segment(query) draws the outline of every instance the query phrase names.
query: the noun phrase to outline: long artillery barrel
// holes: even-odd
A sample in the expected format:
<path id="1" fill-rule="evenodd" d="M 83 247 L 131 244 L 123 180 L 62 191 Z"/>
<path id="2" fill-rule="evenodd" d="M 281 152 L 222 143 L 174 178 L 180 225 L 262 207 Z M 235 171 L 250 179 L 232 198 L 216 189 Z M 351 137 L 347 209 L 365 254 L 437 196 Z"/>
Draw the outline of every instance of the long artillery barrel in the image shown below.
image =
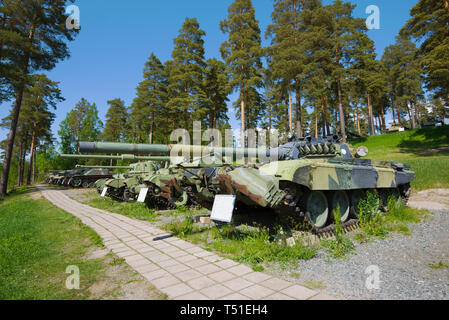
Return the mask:
<path id="1" fill-rule="evenodd" d="M 133 169 L 133 167 L 129 166 L 98 166 L 80 165 L 76 165 L 76 168 L 85 169 Z"/>
<path id="2" fill-rule="evenodd" d="M 111 155 L 91 155 L 71 154 L 61 154 L 60 156 L 64 158 L 88 159 L 114 160 L 115 159 L 128 161 L 132 161 L 136 160 L 141 161 L 157 161 L 161 162 L 166 161 L 170 161 L 170 157 L 168 156 L 138 156 L 133 154 Z"/>
<path id="3" fill-rule="evenodd" d="M 259 149 L 255 148 L 212 147 L 195 145 L 182 145 L 178 144 L 174 145 L 148 144 L 133 144 L 125 143 L 103 142 L 79 142 L 78 152 L 95 153 L 118 153 L 138 155 L 178 155 L 180 152 L 194 154 L 220 154 L 224 156 L 234 156 L 257 157 L 260 155 L 269 156 L 270 151 L 264 148 Z"/>

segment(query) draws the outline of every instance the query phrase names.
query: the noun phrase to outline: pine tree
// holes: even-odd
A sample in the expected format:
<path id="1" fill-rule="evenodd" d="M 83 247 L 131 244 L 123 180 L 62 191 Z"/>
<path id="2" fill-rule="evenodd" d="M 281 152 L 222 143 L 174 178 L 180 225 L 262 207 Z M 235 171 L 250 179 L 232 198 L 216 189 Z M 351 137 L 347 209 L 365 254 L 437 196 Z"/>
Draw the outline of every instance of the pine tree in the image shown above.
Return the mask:
<path id="1" fill-rule="evenodd" d="M 29 74 L 40 69 L 51 70 L 57 62 L 70 56 L 65 41 L 71 41 L 77 33 L 76 29 L 69 30 L 65 24 L 67 17 L 65 13 L 66 1 L 62 0 L 42 0 L 38 2 L 31 0 L 16 1 L 12 0 L 4 0 L 2 4 L 8 10 L 2 10 L 3 17 L 1 33 L 2 37 L 1 50 L 0 54 L 2 67 L 8 70 L 6 78 L 2 78 L 2 82 L 9 83 L 15 92 L 15 101 L 2 172 L 2 177 L 0 185 L 0 195 L 4 196 L 7 192 L 8 177 L 16 131 L 26 83 Z"/>
<path id="2" fill-rule="evenodd" d="M 391 99 L 396 107 L 396 113 L 398 117 L 398 122 L 401 123 L 400 114 L 400 106 L 403 106 L 408 113 L 411 127 L 415 129 L 415 108 L 416 104 L 421 97 L 423 93 L 421 81 L 423 72 L 416 45 L 409 39 L 403 36 L 399 36 L 396 40 L 396 44 L 386 47 L 382 60 L 385 66 L 385 73 L 388 78 L 389 87 L 388 90 L 391 94 Z"/>
<path id="3" fill-rule="evenodd" d="M 137 95 L 130 108 L 129 115 L 130 140 L 134 142 L 145 143 L 153 143 L 155 135 L 159 135 L 164 123 L 168 122 L 171 115 L 165 107 L 167 100 L 167 71 L 165 67 L 157 57 L 152 53 L 145 64 L 143 72 L 143 81 L 139 83 L 137 90 Z M 156 130 L 156 121 L 157 127 L 160 130 Z"/>
<path id="4" fill-rule="evenodd" d="M 240 104 L 240 111 L 236 113 L 241 120 L 241 131 L 242 145 L 245 146 L 245 131 L 248 125 L 255 127 L 257 119 L 260 119 L 261 112 L 259 103 L 263 100 L 257 90 L 263 86 L 262 65 L 261 58 L 263 54 L 263 50 L 261 46 L 261 41 L 259 24 L 255 17 L 255 11 L 253 6 L 251 0 L 235 0 L 228 9 L 228 18 L 220 22 L 220 28 L 222 32 L 228 34 L 228 40 L 223 43 L 220 48 L 221 53 L 231 76 L 230 85 L 234 90 L 239 90 L 239 98 L 236 103 Z"/>
<path id="5" fill-rule="evenodd" d="M 113 100 L 107 101 L 110 106 L 107 112 L 106 117 L 106 121 L 105 128 L 103 134 L 103 140 L 111 142 L 123 142 L 126 135 L 127 129 L 127 111 L 123 100 L 118 98 Z"/>
<path id="6" fill-rule="evenodd" d="M 58 134 L 61 140 L 61 153 L 75 153 L 77 149 L 77 146 L 80 141 L 93 141 L 98 140 L 103 129 L 103 124 L 98 115 L 98 110 L 95 104 L 91 104 L 86 99 L 82 98 L 78 104 L 67 115 L 65 119 L 61 122 Z"/>
<path id="7" fill-rule="evenodd" d="M 400 33 L 413 37 L 421 42 L 420 53 L 426 76 L 425 80 L 427 89 L 435 92 L 435 96 L 443 98 L 449 106 L 449 4 L 449 0 L 420 0 L 410 11 L 411 18 L 402 29 Z"/>
<path id="8" fill-rule="evenodd" d="M 187 129 L 191 127 L 190 120 L 202 120 L 206 115 L 208 111 L 204 101 L 206 99 L 202 84 L 204 76 L 206 64 L 204 57 L 204 40 L 205 32 L 201 30 L 198 21 L 194 18 L 186 18 L 178 35 L 174 40 L 175 45 L 172 54 L 172 58 L 170 71 L 168 81 L 168 98 L 167 107 L 178 113 L 177 124 Z M 181 111 L 183 115 L 179 117 Z"/>
<path id="9" fill-rule="evenodd" d="M 208 128 L 213 129 L 217 129 L 217 123 L 221 121 L 225 121 L 229 120 L 227 114 L 228 109 L 226 104 L 229 100 L 227 97 L 230 92 L 229 81 L 229 77 L 226 71 L 226 67 L 224 63 L 214 58 L 206 60 L 205 76 L 203 86 L 206 97 L 206 103 L 208 110 Z"/>

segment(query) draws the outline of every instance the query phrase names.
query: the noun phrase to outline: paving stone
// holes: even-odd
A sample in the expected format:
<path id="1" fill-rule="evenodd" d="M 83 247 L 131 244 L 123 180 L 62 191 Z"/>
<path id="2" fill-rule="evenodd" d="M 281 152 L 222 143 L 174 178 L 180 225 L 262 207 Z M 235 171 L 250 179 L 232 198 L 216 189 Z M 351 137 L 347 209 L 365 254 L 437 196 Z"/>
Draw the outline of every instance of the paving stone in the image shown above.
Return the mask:
<path id="1" fill-rule="evenodd" d="M 232 293 L 232 294 L 225 296 L 219 299 L 220 300 L 226 300 L 230 301 L 235 300 L 250 300 L 250 298 L 239 293 Z"/>
<path id="2" fill-rule="evenodd" d="M 175 265 L 166 267 L 160 266 L 162 267 L 167 271 L 171 273 L 178 273 L 182 271 L 190 270 L 190 267 L 187 266 L 182 264 L 177 264 Z"/>
<path id="3" fill-rule="evenodd" d="M 210 263 L 206 261 L 201 259 L 197 259 L 189 261 L 183 263 L 193 268 L 197 268 L 204 265 Z"/>
<path id="4" fill-rule="evenodd" d="M 191 255 L 187 255 L 185 256 L 177 257 L 176 260 L 180 262 L 185 263 L 189 261 L 196 260 L 197 258 L 195 256 Z"/>
<path id="5" fill-rule="evenodd" d="M 171 259 L 170 257 L 164 254 L 159 254 L 154 256 L 153 257 L 152 255 L 150 259 L 154 262 L 160 262 L 166 260 Z"/>
<path id="6" fill-rule="evenodd" d="M 160 269 L 159 267 L 149 262 L 146 264 L 141 266 L 135 267 L 133 267 L 135 270 L 142 274 L 153 271 Z"/>
<path id="7" fill-rule="evenodd" d="M 221 271 L 222 269 L 213 264 L 209 263 L 206 264 L 196 268 L 195 269 L 200 272 L 207 275 L 208 274 L 215 273 Z"/>
<path id="8" fill-rule="evenodd" d="M 229 295 L 233 291 L 228 288 L 220 284 L 218 284 L 201 290 L 200 293 L 204 294 L 206 296 L 211 299 L 217 299 L 226 295 Z"/>
<path id="9" fill-rule="evenodd" d="M 227 271 L 224 270 L 222 271 L 211 274 L 209 274 L 209 277 L 221 283 L 234 278 L 236 277 L 235 275 Z"/>
<path id="10" fill-rule="evenodd" d="M 253 299 L 254 299 L 258 300 L 268 296 L 274 293 L 274 291 L 265 287 L 258 285 L 253 285 L 240 291 L 240 293 L 245 295 Z"/>
<path id="11" fill-rule="evenodd" d="M 173 259 L 168 259 L 170 260 L 161 261 L 157 263 L 160 266 L 164 268 L 173 266 L 178 265 L 180 264 L 175 260 Z"/>
<path id="12" fill-rule="evenodd" d="M 252 285 L 253 285 L 253 283 L 242 278 L 236 278 L 232 279 L 222 283 L 225 286 L 234 291 L 239 291 Z"/>
<path id="13" fill-rule="evenodd" d="M 318 293 L 317 292 L 304 287 L 299 285 L 294 285 L 282 290 L 281 293 L 285 294 L 294 298 L 298 300 L 306 300 L 316 295 Z"/>
<path id="14" fill-rule="evenodd" d="M 188 253 L 184 251 L 178 249 L 177 251 L 168 252 L 164 251 L 165 253 L 171 257 L 175 258 L 187 255 Z"/>
<path id="15" fill-rule="evenodd" d="M 307 300 L 339 300 L 335 298 L 327 295 L 323 293 L 318 293 L 317 295 L 313 296 Z"/>
<path id="16" fill-rule="evenodd" d="M 275 290 L 275 291 L 279 291 L 288 287 L 291 286 L 291 283 L 281 279 L 275 278 L 271 278 L 260 283 L 260 285 L 262 285 L 268 288 Z"/>
<path id="17" fill-rule="evenodd" d="M 182 283 L 179 280 L 173 276 L 169 275 L 156 279 L 152 280 L 152 284 L 157 288 L 160 290 L 170 286 L 171 286 Z"/>
<path id="18" fill-rule="evenodd" d="M 203 275 L 197 271 L 191 269 L 189 270 L 188 270 L 176 273 L 175 276 L 182 280 L 183 281 L 188 281 L 192 279 L 197 278 Z"/>
<path id="19" fill-rule="evenodd" d="M 181 283 L 173 286 L 167 287 L 162 290 L 171 298 L 175 298 L 184 295 L 193 291 L 195 290 L 183 283 Z"/>
<path id="20" fill-rule="evenodd" d="M 243 278 L 254 283 L 259 283 L 267 280 L 273 277 L 264 273 L 258 272 L 252 272 L 243 276 Z"/>
<path id="21" fill-rule="evenodd" d="M 147 260 L 142 258 L 142 260 L 135 260 L 128 262 L 129 265 L 134 268 L 151 264 L 151 262 Z"/>
<path id="22" fill-rule="evenodd" d="M 237 266 L 238 264 L 238 263 L 229 259 L 225 259 L 215 263 L 215 264 L 220 267 L 224 269 L 231 268 L 229 267 Z"/>
<path id="23" fill-rule="evenodd" d="M 218 262 L 224 259 L 216 255 L 212 255 L 210 256 L 204 257 L 203 259 L 205 260 L 213 263 Z"/>
<path id="24" fill-rule="evenodd" d="M 194 291 L 192 292 L 175 298 L 175 300 L 209 300 L 209 298 L 208 298 L 202 294 L 196 291 Z"/>
<path id="25" fill-rule="evenodd" d="M 267 297 L 263 298 L 263 300 L 294 300 L 293 298 L 278 292 L 275 293 Z"/>
<path id="26" fill-rule="evenodd" d="M 148 272 L 143 274 L 144 277 L 151 282 L 152 280 L 157 279 L 161 277 L 165 276 L 169 274 L 167 271 L 160 269 L 156 269 L 158 270 Z"/>
<path id="27" fill-rule="evenodd" d="M 242 276 L 251 272 L 252 272 L 252 270 L 251 268 L 241 264 L 230 268 L 225 269 L 227 270 L 227 271 L 232 273 L 238 276 Z"/>
<path id="28" fill-rule="evenodd" d="M 201 277 L 197 278 L 187 281 L 187 284 L 191 287 L 197 290 L 200 290 L 204 288 L 212 286 L 217 284 L 218 283 L 209 278 L 204 276 L 205 277 Z"/>

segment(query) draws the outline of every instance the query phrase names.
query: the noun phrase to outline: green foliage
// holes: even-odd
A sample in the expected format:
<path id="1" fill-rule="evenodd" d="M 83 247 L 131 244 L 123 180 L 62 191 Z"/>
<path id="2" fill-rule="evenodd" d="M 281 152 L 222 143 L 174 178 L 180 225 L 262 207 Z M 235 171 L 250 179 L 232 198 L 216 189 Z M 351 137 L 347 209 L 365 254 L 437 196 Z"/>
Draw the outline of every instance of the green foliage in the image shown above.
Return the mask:
<path id="1" fill-rule="evenodd" d="M 261 115 L 262 99 L 260 93 L 256 90 L 263 86 L 263 68 L 261 59 L 263 54 L 263 50 L 261 46 L 261 41 L 259 24 L 255 17 L 255 11 L 253 6 L 251 0 L 236 0 L 228 7 L 228 18 L 220 22 L 220 28 L 222 32 L 228 34 L 228 40 L 221 44 L 220 51 L 230 74 L 230 86 L 235 90 L 239 90 L 239 96 L 234 105 L 237 109 L 236 116 L 243 120 L 244 125 L 241 130 L 243 131 L 250 127 L 255 127 Z"/>
<path id="2" fill-rule="evenodd" d="M 107 112 L 106 117 L 106 124 L 102 136 L 105 141 L 110 142 L 123 142 L 126 136 L 127 132 L 127 119 L 128 115 L 124 103 L 121 99 L 114 99 L 107 102 L 110 106 Z"/>
<path id="3" fill-rule="evenodd" d="M 44 300 L 53 299 L 85 299 L 89 297 L 89 287 L 101 277 L 103 267 L 100 260 L 86 260 L 85 256 L 90 248 L 95 244 L 102 246 L 99 236 L 71 215 L 56 208 L 44 200 L 38 201 L 27 198 L 22 192 L 27 190 L 17 190 L 0 205 L 0 299 L 40 299 Z M 82 273 L 80 279 L 80 290 L 66 290 L 65 282 L 68 275 L 65 271 L 68 265 L 75 265 L 79 267 Z"/>
<path id="4" fill-rule="evenodd" d="M 145 204 L 141 203 L 129 203 L 119 202 L 110 198 L 94 198 L 87 203 L 94 207 L 101 209 L 107 210 L 112 212 L 141 220 L 152 221 L 154 220 L 156 216 L 153 211 L 149 210 Z"/>
<path id="5" fill-rule="evenodd" d="M 380 200 L 376 191 L 371 192 L 367 192 L 366 197 L 359 202 L 359 207 L 360 211 L 359 216 L 359 220 L 361 228 L 368 237 L 372 236 L 385 237 L 388 233 L 388 229 L 385 223 L 385 219 L 384 215 L 380 211 Z"/>
<path id="6" fill-rule="evenodd" d="M 346 256 L 354 247 L 353 243 L 349 238 L 345 236 L 344 228 L 343 224 L 341 220 L 341 213 L 340 208 L 341 207 L 337 206 L 336 210 L 333 211 L 335 224 L 335 229 L 334 234 L 335 240 L 322 241 L 322 245 L 324 245 L 328 250 L 330 255 L 336 258 L 341 258 Z"/>
<path id="7" fill-rule="evenodd" d="M 77 150 L 77 143 L 81 141 L 97 141 L 103 129 L 103 124 L 98 115 L 98 111 L 95 103 L 91 104 L 86 99 L 82 98 L 78 104 L 67 115 L 65 119 L 61 122 L 58 134 L 61 139 L 60 149 L 62 153 L 74 154 Z"/>
<path id="8" fill-rule="evenodd" d="M 430 268 L 435 269 L 445 269 L 449 268 L 449 263 L 445 263 L 444 261 L 439 261 L 438 263 L 434 263 L 432 262 L 428 264 Z"/>
<path id="9" fill-rule="evenodd" d="M 180 221 L 176 221 L 166 224 L 164 228 L 171 232 L 176 236 L 180 236 L 183 237 L 187 235 L 190 235 L 194 230 L 194 222 L 193 215 L 194 214 L 190 213 L 182 216 L 182 220 Z"/>

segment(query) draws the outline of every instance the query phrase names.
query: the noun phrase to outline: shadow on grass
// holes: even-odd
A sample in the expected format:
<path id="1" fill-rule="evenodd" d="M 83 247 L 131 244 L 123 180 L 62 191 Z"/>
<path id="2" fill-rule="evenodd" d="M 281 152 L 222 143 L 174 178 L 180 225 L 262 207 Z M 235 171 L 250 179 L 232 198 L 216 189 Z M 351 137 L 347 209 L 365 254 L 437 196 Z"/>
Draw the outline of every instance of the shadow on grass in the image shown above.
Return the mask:
<path id="1" fill-rule="evenodd" d="M 445 127 L 426 128 L 418 129 L 412 134 L 406 138 L 402 140 L 398 146 L 403 152 L 412 153 L 416 154 L 418 156 L 431 156 L 437 153 L 440 155 L 449 155 L 449 149 L 444 148 L 449 146 L 449 126 L 443 126 Z"/>

